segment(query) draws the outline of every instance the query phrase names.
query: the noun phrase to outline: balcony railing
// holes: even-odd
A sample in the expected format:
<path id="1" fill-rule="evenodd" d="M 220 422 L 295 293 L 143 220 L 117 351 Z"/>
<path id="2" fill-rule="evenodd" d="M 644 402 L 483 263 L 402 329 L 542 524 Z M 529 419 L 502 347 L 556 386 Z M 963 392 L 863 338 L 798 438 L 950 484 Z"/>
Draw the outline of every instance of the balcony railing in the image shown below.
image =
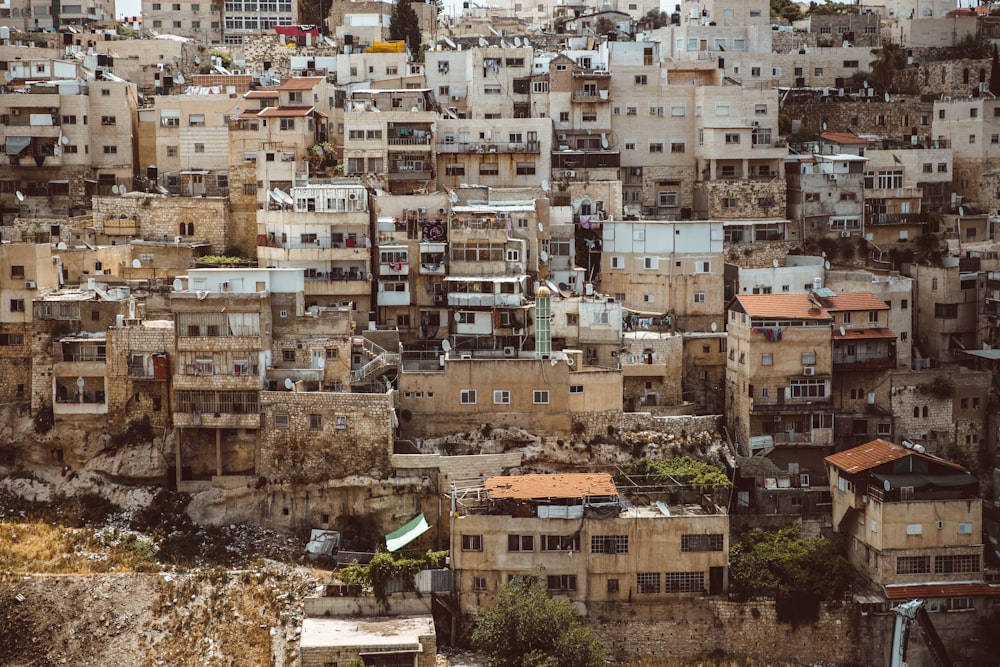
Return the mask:
<path id="1" fill-rule="evenodd" d="M 437 153 L 467 153 L 488 154 L 501 153 L 505 154 L 522 153 L 540 153 L 540 142 L 536 141 L 523 142 L 489 143 L 484 142 L 448 143 L 438 143 Z"/>
<path id="2" fill-rule="evenodd" d="M 429 146 L 431 142 L 430 136 L 425 137 L 388 137 L 387 142 L 389 146 Z"/>
<path id="3" fill-rule="evenodd" d="M 596 103 L 605 103 L 610 102 L 610 95 L 608 90 L 573 90 L 571 99 L 575 102 Z"/>
<path id="4" fill-rule="evenodd" d="M 837 370 L 867 370 L 888 369 L 896 367 L 896 360 L 895 355 L 887 352 L 881 353 L 838 354 L 834 351 L 832 363 Z"/>

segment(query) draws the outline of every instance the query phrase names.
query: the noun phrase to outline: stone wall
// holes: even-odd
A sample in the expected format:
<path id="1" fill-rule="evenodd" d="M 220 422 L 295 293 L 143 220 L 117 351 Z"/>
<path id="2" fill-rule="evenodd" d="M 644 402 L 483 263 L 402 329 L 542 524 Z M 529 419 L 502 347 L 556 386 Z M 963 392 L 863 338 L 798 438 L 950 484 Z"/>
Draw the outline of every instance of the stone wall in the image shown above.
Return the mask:
<path id="1" fill-rule="evenodd" d="M 763 601 L 739 603 L 713 598 L 678 599 L 670 604 L 589 604 L 587 614 L 592 628 L 601 638 L 608 657 L 617 663 L 655 656 L 661 660 L 688 660 L 707 656 L 713 652 L 765 661 L 769 664 L 812 664 L 821 663 L 883 665 L 887 663 L 885 653 L 890 643 L 894 617 L 890 615 L 863 615 L 853 606 L 822 607 L 818 623 L 797 627 L 778 622 L 773 602 Z"/>
<path id="2" fill-rule="evenodd" d="M 392 454 L 391 465 L 396 474 L 402 476 L 419 476 L 429 471 L 437 471 L 438 489 L 441 493 L 449 492 L 451 482 L 455 480 L 516 474 L 522 463 L 522 452 L 507 452 L 498 454 L 464 455 L 449 456 L 438 454 Z"/>
<path id="3" fill-rule="evenodd" d="M 698 183 L 695 187 L 696 213 L 709 220 L 762 219 L 780 220 L 786 217 L 787 188 L 784 175 L 767 180 L 720 180 Z M 735 200 L 737 204 L 736 208 L 725 208 L 725 200 Z M 762 205 L 760 201 L 767 201 L 767 205 Z"/>
<path id="4" fill-rule="evenodd" d="M 264 391 L 259 395 L 262 417 L 257 474 L 273 481 L 281 480 L 297 483 L 316 483 L 329 479 L 340 479 L 354 475 L 384 478 L 389 472 L 394 433 L 394 393 L 376 394 L 318 392 L 280 392 Z M 283 420 L 276 425 L 276 415 L 284 415 Z"/>
<path id="5" fill-rule="evenodd" d="M 93 225 L 98 234 L 104 233 L 104 220 L 122 218 L 137 221 L 141 238 L 152 240 L 172 239 L 180 235 L 185 242 L 204 241 L 210 243 L 212 254 L 223 254 L 228 244 L 229 207 L 228 198 L 208 197 L 169 197 L 162 195 L 137 192 L 118 197 L 94 197 L 93 202 Z M 180 233 L 180 224 L 193 225 L 193 234 Z"/>
<path id="6" fill-rule="evenodd" d="M 894 95 L 888 103 L 882 97 L 868 98 L 864 101 L 848 102 L 819 101 L 806 103 L 790 103 L 782 106 L 782 112 L 792 120 L 800 122 L 800 131 L 819 134 L 825 122 L 828 132 L 852 132 L 858 134 L 873 134 L 896 141 L 908 141 L 913 127 L 917 127 L 919 136 L 931 135 L 930 123 L 934 102 L 922 102 L 919 96 Z M 927 122 L 921 125 L 921 113 L 925 113 Z"/>
<path id="7" fill-rule="evenodd" d="M 767 268 L 773 266 L 773 261 L 777 260 L 782 263 L 792 248 L 799 247 L 797 243 L 786 241 L 769 241 L 765 242 L 757 242 L 729 247 L 726 252 L 726 261 L 737 265 L 741 268 Z"/>
<path id="8" fill-rule="evenodd" d="M 963 447 L 974 460 L 978 452 L 980 439 L 984 437 L 989 398 L 990 374 L 959 369 L 937 369 L 918 372 L 899 371 L 892 374 L 891 409 L 896 421 L 895 433 L 897 440 L 908 439 L 925 445 L 930 453 L 942 456 L 946 455 L 945 449 L 953 443 Z M 939 398 L 928 392 L 928 386 L 939 378 L 949 380 L 954 388 L 951 396 Z"/>
<path id="9" fill-rule="evenodd" d="M 291 56 L 311 57 L 320 56 L 328 56 L 332 57 L 337 55 L 337 49 L 329 46 L 315 47 L 282 46 L 282 36 L 272 33 L 255 34 L 244 36 L 243 52 L 245 63 L 245 70 L 249 72 L 264 72 L 263 64 L 265 60 L 269 62 L 275 76 L 282 80 L 288 79 L 291 75 Z"/>
<path id="10" fill-rule="evenodd" d="M 146 415 L 154 427 L 163 428 L 170 424 L 169 382 L 167 376 L 158 381 L 152 377 L 152 354 L 167 354 L 172 357 L 174 350 L 174 330 L 172 326 L 127 326 L 109 328 L 107 343 L 107 376 L 108 428 L 111 433 L 123 430 L 128 423 Z M 129 360 L 132 354 L 141 354 L 146 357 L 145 376 L 131 377 L 129 373 Z M 165 375 L 169 376 L 169 365 Z"/>
<path id="11" fill-rule="evenodd" d="M 31 386 L 31 361 L 32 327 L 31 323 L 12 323 L 0 324 L 0 332 L 4 337 L 4 344 L 0 346 L 0 403 L 20 402 L 28 400 Z"/>
<path id="12" fill-rule="evenodd" d="M 923 95 L 938 95 L 956 97 L 967 97 L 978 91 L 978 85 L 981 80 L 987 83 L 990 81 L 991 59 L 979 60 L 946 60 L 923 62 L 916 66 L 905 68 L 900 74 L 900 84 L 905 86 L 907 81 L 911 87 L 918 88 Z"/>

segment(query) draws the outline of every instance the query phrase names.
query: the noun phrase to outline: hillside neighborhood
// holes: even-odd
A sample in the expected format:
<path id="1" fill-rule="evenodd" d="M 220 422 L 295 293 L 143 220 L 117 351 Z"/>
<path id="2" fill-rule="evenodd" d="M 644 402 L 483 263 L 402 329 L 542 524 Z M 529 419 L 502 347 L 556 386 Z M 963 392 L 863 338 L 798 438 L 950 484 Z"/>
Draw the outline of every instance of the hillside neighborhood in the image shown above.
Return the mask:
<path id="1" fill-rule="evenodd" d="M 1000 631 L 1000 5 L 959 6 L 952 0 L 860 0 L 857 4 L 748 0 L 554 0 L 449 6 L 405 0 L 143 2 L 135 17 L 106 0 L 86 5 L 0 0 L 0 628 L 0 664 L 31 665 L 73 659 L 84 664 L 436 667 L 457 649 L 477 649 L 484 664 L 585 667 L 594 664 L 807 664 L 935 667 L 997 664 Z M 510 629 L 529 604 L 554 616 Z M 555 636 L 548 648 L 520 634 L 531 625 Z M 519 655 L 501 653 L 513 635 L 525 646 Z"/>

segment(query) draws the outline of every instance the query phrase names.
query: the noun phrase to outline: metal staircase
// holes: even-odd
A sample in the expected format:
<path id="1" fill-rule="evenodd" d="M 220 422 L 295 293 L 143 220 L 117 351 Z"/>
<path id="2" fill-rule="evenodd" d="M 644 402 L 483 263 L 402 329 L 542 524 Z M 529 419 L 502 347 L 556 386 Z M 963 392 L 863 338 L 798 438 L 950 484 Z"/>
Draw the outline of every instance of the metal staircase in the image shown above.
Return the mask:
<path id="1" fill-rule="evenodd" d="M 362 352 L 368 357 L 368 361 L 359 368 L 351 371 L 350 381 L 352 385 L 358 385 L 370 383 L 373 379 L 391 370 L 398 370 L 400 359 L 400 353 L 391 353 L 363 336 L 359 336 L 354 339 L 355 344 L 360 338 Z"/>

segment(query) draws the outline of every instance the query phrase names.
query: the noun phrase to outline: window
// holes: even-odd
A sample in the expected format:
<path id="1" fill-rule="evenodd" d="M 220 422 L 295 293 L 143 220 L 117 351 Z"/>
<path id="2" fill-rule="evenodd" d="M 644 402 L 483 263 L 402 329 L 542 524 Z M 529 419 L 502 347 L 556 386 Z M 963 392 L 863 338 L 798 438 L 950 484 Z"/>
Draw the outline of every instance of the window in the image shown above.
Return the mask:
<path id="1" fill-rule="evenodd" d="M 290 131 L 295 129 L 295 122 L 294 118 L 281 118 L 280 120 L 279 129 L 283 131 Z"/>
<path id="2" fill-rule="evenodd" d="M 973 524 L 969 522 L 958 522 L 957 527 L 958 535 L 971 535 L 973 531 Z"/>
<path id="3" fill-rule="evenodd" d="M 101 122 L 102 126 L 116 126 L 116 116 L 101 116 Z"/>
<path id="4" fill-rule="evenodd" d="M 104 145 L 103 148 L 103 154 L 117 154 L 117 145 Z"/>
<path id="5" fill-rule="evenodd" d="M 634 81 L 635 85 L 640 85 L 644 86 L 647 85 L 647 75 L 634 75 Z"/>
<path id="6" fill-rule="evenodd" d="M 701 593 L 704 589 L 704 572 L 667 572 L 665 575 L 665 591 L 668 593 Z"/>
<path id="7" fill-rule="evenodd" d="M 24 299 L 11 299 L 9 303 L 9 308 L 10 312 L 25 312 L 25 303 Z"/>
<path id="8" fill-rule="evenodd" d="M 935 303 L 935 318 L 942 319 L 956 319 L 958 312 L 958 304 L 949 304 Z"/>
<path id="9" fill-rule="evenodd" d="M 205 145 L 202 143 L 195 143 L 194 146 L 194 152 L 197 153 L 204 153 L 205 151 Z"/>
<path id="10" fill-rule="evenodd" d="M 626 109 L 626 115 L 629 116 L 636 116 L 637 114 L 637 107 L 633 106 L 627 106 Z"/>
<path id="11" fill-rule="evenodd" d="M 483 591 L 487 589 L 486 577 L 474 577 L 473 586 L 474 590 Z"/>
<path id="12" fill-rule="evenodd" d="M 671 153 L 678 154 L 686 152 L 686 143 L 681 140 L 673 140 L 670 145 Z"/>
<path id="13" fill-rule="evenodd" d="M 629 551 L 629 541 L 627 535 L 595 535 L 591 537 L 591 553 L 596 554 L 627 554 Z"/>
<path id="14" fill-rule="evenodd" d="M 493 395 L 493 403 L 506 405 L 510 404 L 510 390 L 494 390 Z"/>
<path id="15" fill-rule="evenodd" d="M 477 391 L 473 389 L 465 389 L 460 391 L 460 404 L 476 404 L 477 400 Z"/>
<path id="16" fill-rule="evenodd" d="M 966 555 L 934 556 L 934 574 L 975 573 L 980 570 L 980 559 L 978 554 L 970 554 Z"/>
<path id="17" fill-rule="evenodd" d="M 534 552 L 533 535 L 524 535 L 510 534 L 508 537 L 508 552 Z"/>
<path id="18" fill-rule="evenodd" d="M 315 430 L 322 429 L 322 416 L 318 414 L 309 414 L 309 429 Z"/>
<path id="19" fill-rule="evenodd" d="M 724 550 L 724 541 L 722 533 L 718 534 L 688 534 L 682 535 L 681 548 L 681 552 L 715 552 Z"/>
<path id="20" fill-rule="evenodd" d="M 607 581 L 607 594 L 617 594 L 620 590 L 620 586 L 619 579 L 615 578 L 609 578 Z"/>
<path id="21" fill-rule="evenodd" d="M 823 76 L 824 72 L 824 71 L 822 67 L 818 67 L 814 68 L 814 76 L 819 77 Z"/>
<path id="22" fill-rule="evenodd" d="M 483 551 L 483 539 L 482 535 L 461 535 L 461 551 Z"/>
<path id="23" fill-rule="evenodd" d="M 534 175 L 536 172 L 536 167 L 535 163 L 516 162 L 516 175 Z"/>
<path id="24" fill-rule="evenodd" d="M 678 192 L 673 191 L 658 192 L 658 206 L 663 207 L 674 207 L 678 206 Z"/>
<path id="25" fill-rule="evenodd" d="M 852 68 L 857 69 L 859 66 L 859 60 L 846 60 L 842 63 L 844 68 Z"/>
<path id="26" fill-rule="evenodd" d="M 664 146 L 663 142 L 650 142 L 648 146 L 649 153 L 664 153 Z"/>
<path id="27" fill-rule="evenodd" d="M 584 385 L 570 385 L 569 390 L 569 394 L 584 394 Z"/>
<path id="28" fill-rule="evenodd" d="M 651 573 L 637 573 L 637 581 L 636 579 L 637 591 L 640 594 L 657 594 L 661 592 L 661 582 L 659 573 L 655 572 Z"/>
<path id="29" fill-rule="evenodd" d="M 792 380 L 789 386 L 791 398 L 824 398 L 826 395 L 826 384 L 824 380 L 820 379 L 816 379 L 808 380 L 804 379 L 802 380 Z"/>
<path id="30" fill-rule="evenodd" d="M 550 396 L 548 390 L 533 390 L 533 404 L 548 404 Z"/>
<path id="31" fill-rule="evenodd" d="M 565 551 L 580 552 L 580 543 L 578 535 L 571 536 L 553 535 L 542 535 L 540 539 L 542 551 Z"/>
<path id="32" fill-rule="evenodd" d="M 286 413 L 275 413 L 274 418 L 274 424 L 275 428 L 280 429 L 285 429 L 289 428 L 289 415 Z"/>
<path id="33" fill-rule="evenodd" d="M 696 304 L 702 304 L 706 303 L 706 292 L 696 292 L 693 296 L 693 302 Z"/>
<path id="34" fill-rule="evenodd" d="M 577 587 L 577 579 L 576 575 L 547 575 L 547 589 L 550 591 L 575 591 Z"/>
<path id="35" fill-rule="evenodd" d="M 189 127 L 205 127 L 205 114 L 189 114 Z"/>
<path id="36" fill-rule="evenodd" d="M 740 144 L 740 135 L 737 133 L 725 133 L 725 143 L 730 145 L 735 144 Z"/>
<path id="37" fill-rule="evenodd" d="M 0 334 L 0 346 L 24 346 L 24 338 L 23 334 Z"/>
<path id="38" fill-rule="evenodd" d="M 907 524 L 906 529 L 906 535 L 913 536 L 922 535 L 922 524 L 918 523 L 912 524 Z"/>
<path id="39" fill-rule="evenodd" d="M 724 117 L 730 115 L 730 107 L 727 105 L 716 105 L 716 116 Z"/>
<path id="40" fill-rule="evenodd" d="M 896 574 L 930 574 L 930 556 L 901 556 L 896 558 Z"/>

